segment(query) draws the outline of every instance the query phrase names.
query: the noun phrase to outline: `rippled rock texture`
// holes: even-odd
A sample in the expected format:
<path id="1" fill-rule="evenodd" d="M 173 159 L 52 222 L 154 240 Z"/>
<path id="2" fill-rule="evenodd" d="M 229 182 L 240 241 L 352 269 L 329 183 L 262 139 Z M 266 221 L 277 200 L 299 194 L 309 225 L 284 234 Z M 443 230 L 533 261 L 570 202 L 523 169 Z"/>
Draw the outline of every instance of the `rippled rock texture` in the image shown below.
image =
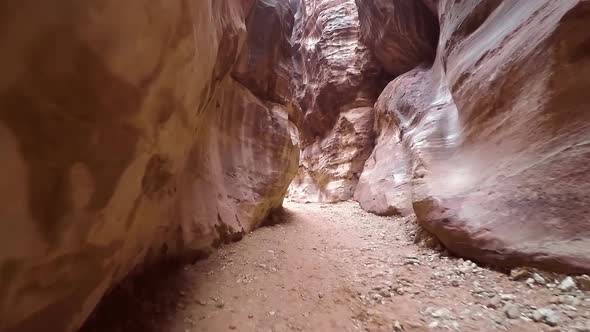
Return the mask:
<path id="1" fill-rule="evenodd" d="M 357 193 L 364 208 L 397 211 L 407 210 L 409 199 L 421 225 L 434 234 L 454 253 L 484 262 L 506 266 L 529 265 L 570 273 L 590 271 L 590 207 L 590 117 L 587 93 L 590 89 L 590 31 L 586 28 L 590 15 L 590 3 L 586 1 L 488 1 L 478 0 L 460 1 L 440 0 L 436 9 L 439 17 L 440 33 L 436 58 L 432 66 L 420 66 L 400 76 L 388 85 L 376 104 L 377 144 L 361 178 Z M 386 203 L 367 203 L 368 194 L 359 192 L 360 188 Z M 386 188 L 396 193 L 397 197 L 387 198 Z M 385 179 L 386 187 L 379 183 L 379 178 Z"/>
<path id="2" fill-rule="evenodd" d="M 295 76 L 296 96 L 304 115 L 301 127 L 301 140 L 302 148 L 300 169 L 289 191 L 290 198 L 301 201 L 310 201 L 333 202 L 352 198 L 363 165 L 372 150 L 373 140 L 373 105 L 380 90 L 379 83 L 379 66 L 371 53 L 360 40 L 357 6 L 353 0 L 301 0 L 293 38 L 296 49 L 295 60 Z"/>
<path id="3" fill-rule="evenodd" d="M 0 331 L 75 331 L 110 287 L 133 271 L 166 258 L 196 257 L 225 241 L 236 240 L 260 223 L 272 208 L 278 207 L 297 168 L 298 161 L 297 131 L 289 116 L 291 99 L 288 86 L 291 74 L 289 37 L 292 29 L 294 13 L 288 2 L 267 0 L 131 1 L 103 1 L 93 4 L 71 0 L 54 3 L 28 0 L 2 5 L 0 43 L 2 50 L 0 89 L 0 144 L 3 166 L 0 176 Z"/>

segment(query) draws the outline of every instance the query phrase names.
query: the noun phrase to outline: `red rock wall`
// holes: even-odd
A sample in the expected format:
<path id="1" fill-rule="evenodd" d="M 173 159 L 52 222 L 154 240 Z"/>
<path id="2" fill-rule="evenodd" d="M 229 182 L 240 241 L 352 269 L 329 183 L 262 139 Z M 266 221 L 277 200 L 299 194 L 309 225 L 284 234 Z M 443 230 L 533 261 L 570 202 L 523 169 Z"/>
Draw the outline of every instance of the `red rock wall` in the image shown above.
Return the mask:
<path id="1" fill-rule="evenodd" d="M 296 96 L 303 114 L 300 128 L 302 148 L 300 169 L 290 189 L 289 196 L 293 199 L 303 201 L 319 201 L 330 202 L 350 199 L 354 192 L 362 167 L 372 148 L 373 136 L 373 115 L 372 106 L 377 97 L 378 89 L 377 79 L 379 75 L 377 63 L 367 48 L 360 41 L 357 9 L 354 0 L 301 0 L 293 38 L 296 49 L 295 58 L 295 87 Z"/>
<path id="2" fill-rule="evenodd" d="M 257 226 L 273 208 L 278 207 L 297 168 L 299 150 L 288 85 L 291 69 L 289 37 L 293 23 L 293 9 L 281 1 L 192 0 L 188 1 L 103 1 L 93 4 L 70 0 L 57 3 L 27 0 L 0 5 L 1 76 L 0 81 L 0 149 L 4 166 L 0 176 L 0 331 L 75 331 L 107 290 L 131 272 L 168 257 L 195 257 L 226 241 L 237 239 Z"/>
<path id="3" fill-rule="evenodd" d="M 438 20 L 429 8 L 419 1 L 391 0 L 357 0 L 361 31 L 361 38 L 370 48 L 385 71 L 391 75 L 400 75 L 420 65 L 429 66 L 434 59 L 439 31 Z M 388 102 L 392 97 L 386 93 L 388 91 L 403 96 L 417 92 L 413 86 L 401 88 L 389 89 L 381 95 L 375 106 L 375 115 L 374 129 L 376 134 L 375 147 L 363 168 L 354 196 L 365 210 L 381 215 L 408 215 L 413 214 L 409 171 L 413 160 L 404 145 L 399 124 L 400 119 L 389 111 Z"/>
<path id="4" fill-rule="evenodd" d="M 467 1 L 438 1 L 440 33 L 436 58 L 432 66 L 422 66 L 400 76 L 388 85 L 376 105 L 377 130 L 379 134 L 374 152 L 367 162 L 356 195 L 365 209 L 376 209 L 367 200 L 379 196 L 384 202 L 377 209 L 397 211 L 407 210 L 409 199 L 421 225 L 434 234 L 452 251 L 462 256 L 488 263 L 505 266 L 528 265 L 569 273 L 590 271 L 590 224 L 587 217 L 590 187 L 589 104 L 586 94 L 590 89 L 590 31 L 586 28 L 590 13 L 590 4 L 586 1 L 494 1 L 471 0 Z M 375 180 L 382 176 L 388 183 L 387 188 Z"/>

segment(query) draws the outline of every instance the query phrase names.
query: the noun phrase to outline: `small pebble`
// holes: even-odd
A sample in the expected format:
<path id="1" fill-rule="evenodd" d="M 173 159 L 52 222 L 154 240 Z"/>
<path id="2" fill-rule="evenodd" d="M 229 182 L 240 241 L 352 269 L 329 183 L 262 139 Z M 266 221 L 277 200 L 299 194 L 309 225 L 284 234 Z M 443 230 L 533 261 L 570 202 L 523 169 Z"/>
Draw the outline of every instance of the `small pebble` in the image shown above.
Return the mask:
<path id="1" fill-rule="evenodd" d="M 576 281 L 579 288 L 580 289 L 584 291 L 590 291 L 590 276 L 586 275 L 582 275 L 577 277 L 576 276 Z"/>
<path id="2" fill-rule="evenodd" d="M 489 308 L 496 309 L 500 306 L 501 302 L 502 301 L 500 296 L 495 296 L 485 305 Z"/>
<path id="3" fill-rule="evenodd" d="M 511 270 L 510 274 L 510 278 L 513 280 L 517 281 L 520 280 L 524 280 L 530 277 L 531 276 L 531 272 L 525 269 L 521 268 L 519 268 Z"/>
<path id="4" fill-rule="evenodd" d="M 534 281 L 538 284 L 543 285 L 547 284 L 546 283 L 546 280 L 539 274 L 538 273 L 534 273 L 533 276 Z"/>
<path id="5" fill-rule="evenodd" d="M 520 306 L 516 304 L 507 304 L 503 309 L 506 316 L 510 319 L 516 319 L 520 317 Z"/>
<path id="6" fill-rule="evenodd" d="M 576 284 L 573 278 L 568 276 L 569 277 L 564 278 L 559 285 L 558 288 L 559 289 L 563 291 L 568 291 L 573 290 L 576 288 Z"/>

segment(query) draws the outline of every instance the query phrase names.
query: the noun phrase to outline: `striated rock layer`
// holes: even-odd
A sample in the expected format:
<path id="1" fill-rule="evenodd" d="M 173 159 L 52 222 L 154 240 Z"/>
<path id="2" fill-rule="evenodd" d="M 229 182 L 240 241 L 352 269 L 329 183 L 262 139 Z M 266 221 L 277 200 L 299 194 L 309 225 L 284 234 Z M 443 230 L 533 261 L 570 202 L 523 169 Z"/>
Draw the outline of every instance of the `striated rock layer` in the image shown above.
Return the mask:
<path id="1" fill-rule="evenodd" d="M 360 42 L 358 14 L 354 0 L 300 0 L 293 39 L 297 50 L 295 56 L 295 79 L 296 96 L 304 115 L 300 131 L 302 147 L 301 162 L 298 174 L 289 191 L 289 196 L 295 200 L 333 202 L 352 198 L 363 165 L 371 151 L 374 137 L 373 130 L 373 112 L 372 107 L 379 91 L 379 71 L 377 63 L 367 48 Z"/>
<path id="2" fill-rule="evenodd" d="M 365 167 L 357 195 L 364 208 L 374 209 L 367 201 L 370 194 L 386 196 L 396 191 L 397 198 L 384 197 L 380 209 L 407 210 L 409 199 L 421 225 L 434 234 L 454 253 L 484 262 L 504 266 L 527 265 L 569 273 L 590 272 L 590 223 L 588 219 L 590 196 L 590 103 L 586 95 L 590 88 L 590 32 L 586 27 L 590 14 L 590 3 L 586 1 L 490 1 L 478 0 L 460 1 L 440 0 L 436 9 L 440 24 L 440 35 L 436 58 L 432 67 L 419 67 L 402 75 L 389 84 L 377 102 L 376 122 L 380 132 L 375 150 Z M 375 180 L 380 176 L 388 182 L 387 188 Z"/>
<path id="3" fill-rule="evenodd" d="M 291 74 L 289 37 L 293 24 L 293 9 L 283 0 L 221 0 L 101 2 L 96 4 L 69 0 L 56 4 L 28 0 L 2 6 L 0 13 L 0 43 L 2 50 L 0 89 L 0 148 L 4 167 L 0 175 L 0 331 L 75 331 L 110 287 L 131 272 L 168 257 L 194 257 L 225 241 L 237 239 L 261 222 L 270 211 L 279 206 L 298 165 L 297 131 L 288 114 L 292 112 L 288 84 Z"/>

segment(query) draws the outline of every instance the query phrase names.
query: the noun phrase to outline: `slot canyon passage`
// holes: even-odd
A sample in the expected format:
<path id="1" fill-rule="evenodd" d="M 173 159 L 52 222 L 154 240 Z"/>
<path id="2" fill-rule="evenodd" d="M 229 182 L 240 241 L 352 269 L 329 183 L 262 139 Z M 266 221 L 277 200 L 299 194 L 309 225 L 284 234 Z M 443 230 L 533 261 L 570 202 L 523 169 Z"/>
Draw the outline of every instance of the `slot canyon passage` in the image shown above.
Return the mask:
<path id="1" fill-rule="evenodd" d="M 4 171 L 0 173 L 0 332 L 211 331 L 590 331 L 590 29 L 590 0 L 146 0 L 89 2 L 21 0 L 0 2 L 0 94 L 0 148 Z"/>

